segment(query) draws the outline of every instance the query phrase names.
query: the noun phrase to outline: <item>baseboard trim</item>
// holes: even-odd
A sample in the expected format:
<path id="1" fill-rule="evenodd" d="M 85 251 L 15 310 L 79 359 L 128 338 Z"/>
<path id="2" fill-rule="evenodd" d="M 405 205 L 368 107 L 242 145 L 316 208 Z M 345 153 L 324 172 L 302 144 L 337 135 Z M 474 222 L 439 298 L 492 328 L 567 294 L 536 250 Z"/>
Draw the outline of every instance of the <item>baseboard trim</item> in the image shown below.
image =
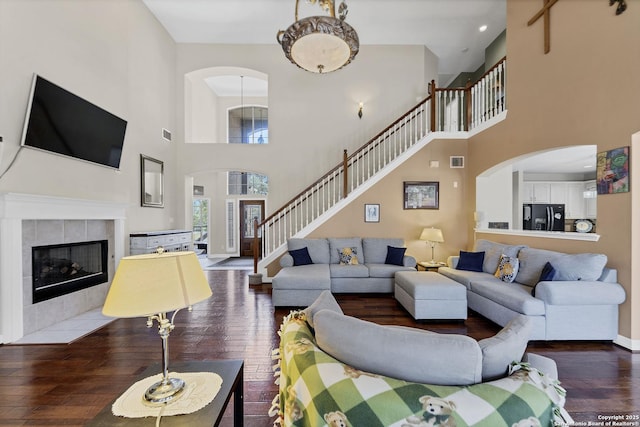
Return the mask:
<path id="1" fill-rule="evenodd" d="M 640 340 L 633 340 L 629 338 L 619 335 L 616 338 L 613 342 L 618 345 L 634 352 L 636 351 L 640 351 Z"/>

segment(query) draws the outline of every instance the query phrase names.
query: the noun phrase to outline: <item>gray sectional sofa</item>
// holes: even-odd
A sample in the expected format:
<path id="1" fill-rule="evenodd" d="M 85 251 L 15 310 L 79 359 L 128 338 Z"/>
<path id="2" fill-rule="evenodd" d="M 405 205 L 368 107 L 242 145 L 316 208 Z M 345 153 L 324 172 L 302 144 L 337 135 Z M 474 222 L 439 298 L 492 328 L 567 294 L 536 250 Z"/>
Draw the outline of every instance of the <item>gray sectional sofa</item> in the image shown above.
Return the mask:
<path id="1" fill-rule="evenodd" d="M 515 245 L 506 245 L 486 240 L 477 240 L 472 253 L 484 252 L 484 258 L 479 271 L 458 270 L 459 256 L 449 257 L 447 267 L 440 267 L 439 273 L 467 286 L 467 303 L 469 308 L 502 326 L 520 314 L 527 316 L 532 322 L 531 340 L 615 340 L 618 333 L 618 305 L 624 302 L 626 296 L 623 287 L 617 283 L 617 271 L 606 267 L 607 257 L 602 254 L 570 254 Z M 502 254 L 517 259 L 517 270 L 514 282 L 505 282 L 495 275 Z M 547 262 L 555 269 L 555 277 L 551 280 L 539 280 Z"/>
<path id="2" fill-rule="evenodd" d="M 289 252 L 280 259 L 281 270 L 272 279 L 272 299 L 274 306 L 292 306 L 303 307 L 312 304 L 323 290 L 329 290 L 334 293 L 392 293 L 394 284 L 394 276 L 397 271 L 415 270 L 416 259 L 403 253 L 404 240 L 394 238 L 354 238 L 291 238 L 287 243 Z M 357 264 L 341 264 L 341 251 L 346 248 L 351 249 L 357 258 Z M 300 265 L 300 254 L 305 248 L 309 258 L 302 256 L 304 263 Z M 389 263 L 391 257 L 396 264 Z"/>

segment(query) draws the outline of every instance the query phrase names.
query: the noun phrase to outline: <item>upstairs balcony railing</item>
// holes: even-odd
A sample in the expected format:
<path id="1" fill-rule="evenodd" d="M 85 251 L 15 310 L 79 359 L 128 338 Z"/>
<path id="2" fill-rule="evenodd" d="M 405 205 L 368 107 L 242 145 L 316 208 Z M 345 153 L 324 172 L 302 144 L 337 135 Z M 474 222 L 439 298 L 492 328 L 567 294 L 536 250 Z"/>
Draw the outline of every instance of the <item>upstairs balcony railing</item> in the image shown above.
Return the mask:
<path id="1" fill-rule="evenodd" d="M 506 56 L 474 83 L 462 88 L 437 88 L 433 79 L 429 86 L 429 96 L 414 107 L 350 155 L 344 150 L 342 162 L 334 167 L 321 177 L 259 223 L 255 220 L 254 261 L 254 272 L 257 273 L 260 252 L 266 258 L 320 217 L 417 143 L 433 132 L 457 133 L 472 130 L 506 110 L 506 95 L 505 90 Z"/>

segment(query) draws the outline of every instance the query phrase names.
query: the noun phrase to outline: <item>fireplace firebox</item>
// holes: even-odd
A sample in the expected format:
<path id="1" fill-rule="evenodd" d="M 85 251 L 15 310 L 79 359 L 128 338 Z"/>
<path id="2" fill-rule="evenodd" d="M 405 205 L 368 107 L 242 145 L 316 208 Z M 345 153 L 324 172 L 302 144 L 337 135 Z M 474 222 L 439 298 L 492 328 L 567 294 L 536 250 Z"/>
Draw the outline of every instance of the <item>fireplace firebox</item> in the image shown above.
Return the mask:
<path id="1" fill-rule="evenodd" d="M 32 247 L 32 260 L 33 304 L 37 303 L 104 283 L 108 281 L 108 269 L 107 265 L 108 245 L 108 240 L 71 243 Z"/>

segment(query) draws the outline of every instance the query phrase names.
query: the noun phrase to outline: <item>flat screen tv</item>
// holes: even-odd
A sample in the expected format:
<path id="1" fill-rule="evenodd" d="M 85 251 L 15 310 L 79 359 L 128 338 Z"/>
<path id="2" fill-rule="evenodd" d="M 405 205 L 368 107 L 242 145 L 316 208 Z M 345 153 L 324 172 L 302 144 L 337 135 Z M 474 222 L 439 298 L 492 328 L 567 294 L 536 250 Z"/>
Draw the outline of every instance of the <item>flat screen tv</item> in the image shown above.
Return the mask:
<path id="1" fill-rule="evenodd" d="M 21 143 L 24 146 L 35 148 L 118 169 L 119 168 L 127 122 L 103 109 L 37 75 L 34 75 Z"/>

